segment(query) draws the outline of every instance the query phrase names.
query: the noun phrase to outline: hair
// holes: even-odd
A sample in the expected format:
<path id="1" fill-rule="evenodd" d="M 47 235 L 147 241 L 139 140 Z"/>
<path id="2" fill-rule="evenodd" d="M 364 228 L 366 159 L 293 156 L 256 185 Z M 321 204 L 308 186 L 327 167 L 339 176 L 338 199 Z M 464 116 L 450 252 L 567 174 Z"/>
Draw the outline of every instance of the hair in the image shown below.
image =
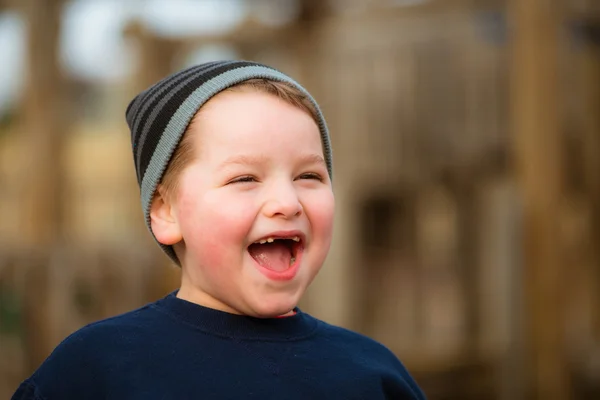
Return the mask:
<path id="1" fill-rule="evenodd" d="M 234 92 L 253 91 L 271 94 L 307 113 L 319 124 L 318 111 L 308 97 L 298 89 L 286 83 L 264 78 L 258 78 L 241 82 L 226 89 L 221 92 Z M 194 143 L 194 135 L 190 134 L 191 127 L 193 126 L 196 118 L 200 113 L 201 108 L 194 117 L 184 133 L 182 138 L 175 150 L 172 157 L 167 166 L 159 185 L 162 196 L 173 200 L 177 195 L 178 189 L 179 177 L 182 172 L 194 159 L 195 150 Z M 155 196 L 159 193 L 156 191 Z"/>

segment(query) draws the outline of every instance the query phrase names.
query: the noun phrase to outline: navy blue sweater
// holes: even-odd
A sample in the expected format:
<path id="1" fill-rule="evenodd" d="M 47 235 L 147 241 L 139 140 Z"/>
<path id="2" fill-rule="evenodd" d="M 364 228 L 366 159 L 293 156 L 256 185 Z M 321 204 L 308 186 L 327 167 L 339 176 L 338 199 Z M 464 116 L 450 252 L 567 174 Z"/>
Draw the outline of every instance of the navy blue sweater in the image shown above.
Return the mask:
<path id="1" fill-rule="evenodd" d="M 180 299 L 173 293 L 163 299 L 131 312 L 86 326 L 65 339 L 31 377 L 23 382 L 12 399 L 59 400 L 78 399 L 261 399 L 357 399 L 366 400 L 389 399 L 425 399 L 424 395 L 399 360 L 381 344 L 359 334 L 327 324 L 298 310 L 295 316 L 272 319 L 260 319 L 230 314 L 207 308 Z"/>

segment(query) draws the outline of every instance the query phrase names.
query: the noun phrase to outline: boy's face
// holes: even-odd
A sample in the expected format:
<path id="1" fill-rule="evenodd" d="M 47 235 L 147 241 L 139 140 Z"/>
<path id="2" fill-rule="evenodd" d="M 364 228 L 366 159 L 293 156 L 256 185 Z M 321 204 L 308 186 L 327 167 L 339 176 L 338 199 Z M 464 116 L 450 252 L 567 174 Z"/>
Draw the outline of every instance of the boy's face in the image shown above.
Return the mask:
<path id="1" fill-rule="evenodd" d="M 329 250 L 332 234 L 334 211 L 334 198 L 330 181 L 324 161 L 319 129 L 310 115 L 273 95 L 254 91 L 222 92 L 204 106 L 188 132 L 194 136 L 197 158 L 181 174 L 177 194 L 170 205 L 165 203 L 162 214 L 153 208 L 153 231 L 159 241 L 173 242 L 183 239 L 179 247 L 179 256 L 183 266 L 183 280 L 179 296 L 206 306 L 230 312 L 261 317 L 270 317 L 287 313 L 295 306 L 321 267 Z"/>

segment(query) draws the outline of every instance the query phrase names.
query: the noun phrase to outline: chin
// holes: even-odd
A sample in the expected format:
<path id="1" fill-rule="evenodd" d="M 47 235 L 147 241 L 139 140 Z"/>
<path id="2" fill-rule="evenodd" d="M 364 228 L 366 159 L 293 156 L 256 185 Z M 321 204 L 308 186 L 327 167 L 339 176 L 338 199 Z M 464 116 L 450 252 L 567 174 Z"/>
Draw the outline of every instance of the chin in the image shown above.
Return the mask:
<path id="1" fill-rule="evenodd" d="M 257 317 L 262 318 L 271 318 L 280 316 L 290 312 L 297 306 L 299 300 L 295 296 L 286 296 L 273 296 L 273 298 L 264 299 L 251 307 Z"/>

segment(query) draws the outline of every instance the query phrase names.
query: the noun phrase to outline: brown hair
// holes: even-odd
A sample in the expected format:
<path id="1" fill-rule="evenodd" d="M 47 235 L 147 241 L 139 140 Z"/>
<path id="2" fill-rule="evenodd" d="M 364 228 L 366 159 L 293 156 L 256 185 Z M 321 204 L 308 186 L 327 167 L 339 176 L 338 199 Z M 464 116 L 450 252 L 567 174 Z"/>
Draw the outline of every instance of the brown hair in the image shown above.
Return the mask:
<path id="1" fill-rule="evenodd" d="M 276 96 L 280 99 L 310 114 L 317 124 L 319 123 L 316 108 L 306 95 L 296 88 L 286 83 L 267 79 L 251 79 L 240 83 L 224 90 L 223 92 L 232 91 L 256 91 L 271 94 Z M 194 147 L 193 135 L 189 134 L 190 128 L 194 123 L 197 113 L 185 132 L 170 161 L 159 185 L 163 196 L 170 198 L 176 196 L 178 188 L 179 176 L 182 172 L 193 159 L 195 150 Z"/>

